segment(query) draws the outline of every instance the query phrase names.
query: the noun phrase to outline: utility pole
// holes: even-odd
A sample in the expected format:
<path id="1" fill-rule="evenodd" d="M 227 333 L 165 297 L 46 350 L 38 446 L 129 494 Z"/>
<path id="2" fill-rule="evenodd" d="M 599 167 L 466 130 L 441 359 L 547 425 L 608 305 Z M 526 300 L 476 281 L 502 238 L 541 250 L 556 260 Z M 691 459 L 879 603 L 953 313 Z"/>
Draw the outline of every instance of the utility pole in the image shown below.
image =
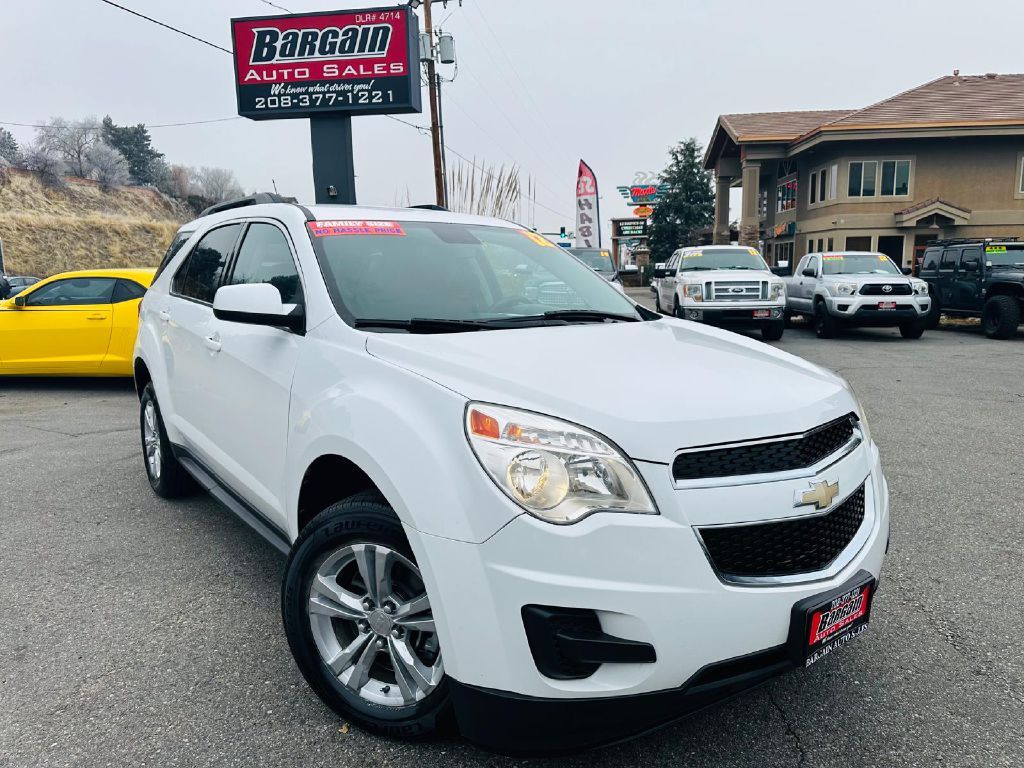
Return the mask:
<path id="1" fill-rule="evenodd" d="M 427 74 L 431 119 L 431 131 L 435 180 L 436 204 L 446 208 L 445 183 L 442 156 L 442 144 L 438 111 L 437 94 L 437 82 L 434 58 L 432 54 L 427 61 Z M 431 12 L 432 0 L 424 0 L 424 13 L 425 33 L 433 46 L 433 32 Z"/>

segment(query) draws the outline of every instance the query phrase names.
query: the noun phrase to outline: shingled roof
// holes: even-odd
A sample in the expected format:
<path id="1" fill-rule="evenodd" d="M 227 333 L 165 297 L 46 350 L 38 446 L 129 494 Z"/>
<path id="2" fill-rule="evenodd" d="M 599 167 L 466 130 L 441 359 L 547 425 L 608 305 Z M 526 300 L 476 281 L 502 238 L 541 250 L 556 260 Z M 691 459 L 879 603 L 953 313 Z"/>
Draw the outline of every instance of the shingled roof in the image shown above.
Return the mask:
<path id="1" fill-rule="evenodd" d="M 819 110 L 815 111 L 800 111 L 734 114 L 721 115 L 719 119 L 723 125 L 736 140 L 741 141 L 769 137 L 778 140 L 793 140 L 821 126 L 851 114 L 852 110 Z"/>
<path id="2" fill-rule="evenodd" d="M 977 76 L 945 76 L 864 108 L 821 124 L 827 130 L 873 127 L 887 128 L 892 127 L 944 124 L 961 125 L 1000 123 L 1024 123 L 1024 74 L 989 74 Z"/>

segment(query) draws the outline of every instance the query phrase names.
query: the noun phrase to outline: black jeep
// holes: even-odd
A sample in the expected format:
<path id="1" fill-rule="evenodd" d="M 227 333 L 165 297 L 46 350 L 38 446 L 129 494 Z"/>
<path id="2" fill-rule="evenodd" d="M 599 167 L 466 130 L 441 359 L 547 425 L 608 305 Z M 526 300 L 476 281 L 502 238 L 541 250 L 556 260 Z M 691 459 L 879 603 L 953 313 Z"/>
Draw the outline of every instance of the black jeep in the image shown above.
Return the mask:
<path id="1" fill-rule="evenodd" d="M 953 316 L 981 318 L 983 331 L 990 338 L 1005 339 L 1015 334 L 1024 313 L 1024 242 L 1017 242 L 1015 237 L 996 240 L 960 239 L 933 242 L 925 249 L 918 276 L 928 283 L 933 302 L 927 320 L 928 328 L 936 328 L 942 313 Z"/>

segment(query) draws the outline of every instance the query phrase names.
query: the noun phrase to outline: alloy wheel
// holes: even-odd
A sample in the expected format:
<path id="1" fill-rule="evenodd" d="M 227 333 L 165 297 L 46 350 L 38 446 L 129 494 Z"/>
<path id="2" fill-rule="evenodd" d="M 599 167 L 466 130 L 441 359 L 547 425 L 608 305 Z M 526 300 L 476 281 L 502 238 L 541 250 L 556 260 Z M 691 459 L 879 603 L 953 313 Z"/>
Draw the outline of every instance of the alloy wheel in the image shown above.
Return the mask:
<path id="1" fill-rule="evenodd" d="M 143 417 L 143 440 L 147 469 L 152 479 L 158 481 L 161 475 L 161 464 L 162 454 L 159 428 L 155 404 L 151 399 L 145 405 Z"/>
<path id="2" fill-rule="evenodd" d="M 444 670 L 429 600 L 418 567 L 398 552 L 380 544 L 356 543 L 339 548 L 326 556 L 314 574 L 309 591 L 307 611 L 314 640 L 322 660 L 341 685 L 367 702 L 394 707 L 409 706 L 426 698 L 442 681 Z"/>

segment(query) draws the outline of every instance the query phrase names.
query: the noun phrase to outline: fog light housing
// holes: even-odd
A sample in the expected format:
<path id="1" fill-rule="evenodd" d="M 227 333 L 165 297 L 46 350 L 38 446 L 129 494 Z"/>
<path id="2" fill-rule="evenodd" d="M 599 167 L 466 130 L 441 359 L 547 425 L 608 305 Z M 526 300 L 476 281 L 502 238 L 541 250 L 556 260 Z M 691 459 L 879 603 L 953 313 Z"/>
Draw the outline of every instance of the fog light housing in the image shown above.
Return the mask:
<path id="1" fill-rule="evenodd" d="M 772 310 L 771 317 L 776 320 L 782 316 L 782 308 L 776 308 Z"/>
<path id="2" fill-rule="evenodd" d="M 702 314 L 701 310 L 693 309 L 688 309 L 686 312 L 687 319 L 692 320 L 698 321 L 702 319 Z"/>

